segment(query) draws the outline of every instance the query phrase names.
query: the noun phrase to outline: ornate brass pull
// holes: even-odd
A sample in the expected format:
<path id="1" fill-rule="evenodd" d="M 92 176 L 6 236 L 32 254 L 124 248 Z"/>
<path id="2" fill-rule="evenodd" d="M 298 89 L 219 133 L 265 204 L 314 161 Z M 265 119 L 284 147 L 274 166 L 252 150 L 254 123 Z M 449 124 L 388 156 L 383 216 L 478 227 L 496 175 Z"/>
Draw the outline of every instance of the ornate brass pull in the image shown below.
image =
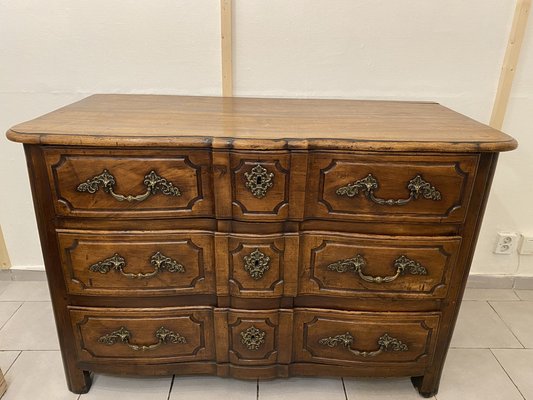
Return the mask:
<path id="1" fill-rule="evenodd" d="M 257 164 L 252 168 L 250 173 L 246 172 L 244 173 L 246 180 L 245 184 L 255 198 L 263 198 L 266 194 L 269 188 L 273 186 L 273 182 L 274 174 L 270 172 L 259 164 Z"/>
<path id="2" fill-rule="evenodd" d="M 351 347 L 354 341 L 354 339 L 350 332 L 346 332 L 345 334 L 337 335 L 333 337 L 329 337 L 323 338 L 318 341 L 320 345 L 327 346 L 332 348 L 341 345 L 348 349 L 352 354 L 366 358 L 367 357 L 374 357 L 384 352 L 394 351 L 395 352 L 408 350 L 408 346 L 397 339 L 391 336 L 387 333 L 383 334 L 378 340 L 377 343 L 379 346 L 378 350 L 370 351 L 364 351 L 353 349 Z"/>
<path id="3" fill-rule="evenodd" d="M 248 255 L 244 256 L 244 268 L 254 280 L 258 280 L 262 278 L 265 272 L 269 270 L 270 257 L 261 252 L 257 247 L 253 252 Z"/>
<path id="4" fill-rule="evenodd" d="M 398 278 L 401 275 L 408 273 L 415 275 L 427 275 L 427 270 L 418 262 L 408 258 L 404 255 L 400 256 L 394 261 L 393 265 L 396 269 L 396 273 L 392 276 L 380 277 L 373 277 L 362 273 L 362 269 L 367 265 L 366 261 L 362 255 L 358 254 L 354 257 L 337 261 L 327 266 L 327 270 L 335 271 L 340 273 L 349 272 L 357 272 L 361 279 L 368 282 L 375 283 L 386 283 L 391 282 Z"/>
<path id="5" fill-rule="evenodd" d="M 336 190 L 336 194 L 340 196 L 355 197 L 359 192 L 363 192 L 367 198 L 377 204 L 382 205 L 394 206 L 395 205 L 404 205 L 413 200 L 417 199 L 421 196 L 426 199 L 437 201 L 441 199 L 441 193 L 433 186 L 428 182 L 422 179 L 421 175 L 417 175 L 407 183 L 407 188 L 410 192 L 409 198 L 403 199 L 384 199 L 375 197 L 374 192 L 379 186 L 377 179 L 370 173 L 368 176 L 353 183 L 346 186 L 341 187 Z"/>
<path id="6" fill-rule="evenodd" d="M 89 269 L 94 272 L 98 272 L 104 274 L 108 273 L 111 270 L 115 270 L 124 276 L 134 279 L 143 279 L 150 278 L 165 270 L 171 273 L 177 272 L 181 273 L 185 273 L 185 267 L 177 262 L 177 261 L 166 256 L 159 252 L 157 252 L 151 257 L 150 262 L 154 267 L 154 271 L 147 273 L 127 273 L 123 271 L 126 265 L 126 260 L 116 252 L 112 257 L 103 260 L 91 265 Z"/>
<path id="7" fill-rule="evenodd" d="M 150 345 L 141 345 L 131 344 L 130 341 L 132 334 L 123 326 L 115 331 L 100 337 L 97 342 L 108 345 L 112 345 L 116 343 L 123 343 L 130 347 L 133 351 L 146 351 L 153 350 L 164 344 L 187 344 L 186 338 L 175 332 L 161 326 L 154 334 L 158 342 Z"/>
<path id="8" fill-rule="evenodd" d="M 240 332 L 241 339 L 241 343 L 247 347 L 248 349 L 253 351 L 258 350 L 265 341 L 266 333 L 252 325 L 245 330 Z"/>
<path id="9" fill-rule="evenodd" d="M 159 190 L 163 195 L 172 196 L 180 197 L 181 193 L 178 187 L 174 186 L 173 183 L 158 175 L 153 170 L 145 176 L 143 183 L 147 186 L 147 190 L 145 193 L 138 195 L 125 195 L 114 193 L 114 186 L 116 183 L 115 177 L 105 169 L 102 173 L 91 178 L 77 186 L 77 191 L 82 192 L 87 192 L 92 194 L 99 190 L 100 184 L 103 188 L 104 192 L 111 194 L 112 197 L 119 201 L 126 201 L 131 202 L 135 201 L 139 202 L 143 201 L 153 194 L 156 194 Z"/>

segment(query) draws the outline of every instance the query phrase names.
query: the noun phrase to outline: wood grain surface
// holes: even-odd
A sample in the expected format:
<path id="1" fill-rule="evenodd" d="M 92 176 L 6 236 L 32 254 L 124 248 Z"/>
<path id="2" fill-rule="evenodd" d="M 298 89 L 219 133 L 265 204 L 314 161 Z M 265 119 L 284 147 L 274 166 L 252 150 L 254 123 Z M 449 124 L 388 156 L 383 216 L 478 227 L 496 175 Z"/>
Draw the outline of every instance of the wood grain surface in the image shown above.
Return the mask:
<path id="1" fill-rule="evenodd" d="M 309 99 L 278 99 L 199 97 L 148 95 L 114 95 L 95 95 L 28 122 L 12 127 L 7 134 L 9 139 L 23 143 L 96 146 L 167 146 L 264 149 L 287 148 L 310 148 L 390 151 L 388 150 L 459 152 L 486 151 L 504 151 L 513 149 L 518 145 L 512 137 L 435 103 L 384 101 L 327 100 Z"/>

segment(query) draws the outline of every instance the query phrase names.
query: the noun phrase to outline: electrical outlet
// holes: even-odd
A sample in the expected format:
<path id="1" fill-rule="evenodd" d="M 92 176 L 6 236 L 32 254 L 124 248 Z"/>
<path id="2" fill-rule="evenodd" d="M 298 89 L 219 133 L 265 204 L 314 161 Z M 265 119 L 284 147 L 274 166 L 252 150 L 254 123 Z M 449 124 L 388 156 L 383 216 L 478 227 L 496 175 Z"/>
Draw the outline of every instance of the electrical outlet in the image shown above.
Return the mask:
<path id="1" fill-rule="evenodd" d="M 495 254 L 507 254 L 505 255 L 511 254 L 515 252 L 518 244 L 519 234 L 512 232 L 497 232 L 497 240 L 496 245 L 494 251 Z"/>
<path id="2" fill-rule="evenodd" d="M 527 235 L 523 235 L 521 244 L 519 250 L 519 254 L 528 255 L 529 255 L 533 254 L 533 235 L 529 234 Z"/>

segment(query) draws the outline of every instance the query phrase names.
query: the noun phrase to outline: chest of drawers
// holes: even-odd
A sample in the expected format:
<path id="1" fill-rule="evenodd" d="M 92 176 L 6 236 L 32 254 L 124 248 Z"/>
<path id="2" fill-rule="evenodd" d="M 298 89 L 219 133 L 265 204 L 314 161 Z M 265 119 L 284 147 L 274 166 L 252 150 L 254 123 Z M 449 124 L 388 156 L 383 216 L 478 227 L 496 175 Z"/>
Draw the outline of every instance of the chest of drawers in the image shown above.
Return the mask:
<path id="1" fill-rule="evenodd" d="M 131 95 L 96 95 L 8 130 L 9 139 L 24 143 L 40 235 L 68 384 L 71 391 L 82 394 L 90 388 L 90 371 L 126 374 L 208 374 L 246 379 L 296 376 L 409 376 L 424 397 L 436 393 L 470 265 L 498 154 L 517 147 L 512 138 L 434 103 L 327 100 L 253 99 Z"/>

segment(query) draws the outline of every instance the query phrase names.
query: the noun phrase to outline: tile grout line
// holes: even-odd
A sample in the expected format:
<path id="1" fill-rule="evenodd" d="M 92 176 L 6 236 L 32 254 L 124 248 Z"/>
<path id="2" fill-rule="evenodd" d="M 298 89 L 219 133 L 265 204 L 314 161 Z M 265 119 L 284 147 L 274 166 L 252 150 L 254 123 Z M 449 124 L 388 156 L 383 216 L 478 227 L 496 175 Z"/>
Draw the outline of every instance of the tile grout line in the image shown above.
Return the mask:
<path id="1" fill-rule="evenodd" d="M 8 372 L 12 367 L 21 355 L 23 351 L 19 351 L 19 353 L 15 358 L 11 364 L 9 366 L 5 372 L 5 374 L 6 376 Z"/>
<path id="2" fill-rule="evenodd" d="M 520 340 L 515 334 L 508 324 L 506 322 L 492 305 L 490 301 L 487 301 L 487 302 L 491 308 L 496 314 L 504 324 L 505 326 L 511 333 L 516 339 L 521 346 L 525 349 L 526 348 L 522 342 Z"/>
<path id="3" fill-rule="evenodd" d="M 513 288 L 513 290 L 512 288 L 514 294 L 518 297 L 520 301 L 524 301 L 523 300 L 518 294 L 516 291 L 517 290 Z"/>
<path id="4" fill-rule="evenodd" d="M 496 360 L 504 372 L 508 377 L 524 400 L 526 400 L 525 396 L 523 394 L 520 390 L 519 388 L 507 371 L 504 367 L 500 362 L 496 355 L 493 353 L 492 349 L 489 349 L 490 352 Z M 521 349 L 516 349 L 519 350 Z"/>
<path id="5" fill-rule="evenodd" d="M 345 378 L 341 377 L 341 381 L 345 397 L 345 400 L 348 400 L 348 398 L 345 385 L 344 379 Z"/>
<path id="6" fill-rule="evenodd" d="M 169 390 L 168 395 L 166 400 L 170 400 L 170 397 L 172 392 L 175 376 L 175 374 L 173 374 L 172 377 Z"/>
<path id="7" fill-rule="evenodd" d="M 2 330 L 5 325 L 9 322 L 22 306 L 23 306 L 24 302 L 21 302 L 21 303 L 8 319 L 5 322 L 5 323 L 0 326 L 0 331 Z"/>

